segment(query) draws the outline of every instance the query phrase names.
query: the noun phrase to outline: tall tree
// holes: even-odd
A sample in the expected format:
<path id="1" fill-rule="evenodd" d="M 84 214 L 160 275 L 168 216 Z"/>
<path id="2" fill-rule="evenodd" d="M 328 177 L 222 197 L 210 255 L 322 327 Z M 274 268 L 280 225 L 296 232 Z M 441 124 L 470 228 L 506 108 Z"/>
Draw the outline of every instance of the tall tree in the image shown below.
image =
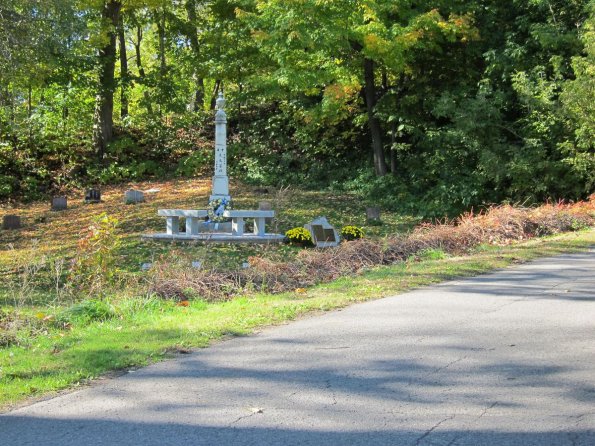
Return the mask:
<path id="1" fill-rule="evenodd" d="M 585 183 L 584 192 L 589 193 L 595 189 L 595 1 L 591 1 L 588 7 L 588 16 L 582 26 L 581 33 L 581 40 L 584 45 L 583 55 L 573 57 L 572 64 L 575 78 L 566 81 L 563 87 L 562 101 L 567 117 L 567 124 L 575 132 L 563 146 L 566 156 L 565 160 L 582 178 Z"/>
<path id="2" fill-rule="evenodd" d="M 432 6 L 435 2 L 420 2 L 416 5 L 400 0 L 342 0 L 330 2 L 311 0 L 295 1 L 263 0 L 257 2 L 257 14 L 245 14 L 253 25 L 255 38 L 260 42 L 262 50 L 279 65 L 273 75 L 280 83 L 291 89 L 313 95 L 317 92 L 328 92 L 336 96 L 337 90 L 354 92 L 353 86 L 357 85 L 366 105 L 367 122 L 376 175 L 383 176 L 388 170 L 385 155 L 384 133 L 376 109 L 379 98 L 386 92 L 377 88 L 378 68 L 384 68 L 396 77 L 406 71 L 408 63 L 417 48 L 439 48 L 441 42 L 462 38 L 473 31 L 468 16 L 451 15 L 447 20 Z M 343 94 L 345 103 L 351 103 L 356 99 L 350 94 Z"/>
<path id="3" fill-rule="evenodd" d="M 143 102 L 149 116 L 153 116 L 153 109 L 150 95 L 146 88 L 147 80 L 147 75 L 144 66 L 142 56 L 142 52 L 144 32 L 144 23 L 137 14 L 133 14 L 131 17 L 135 33 L 135 37 L 132 41 L 135 52 L 135 59 L 138 75 L 139 84 L 143 89 L 142 95 L 143 97 Z"/>
<path id="4" fill-rule="evenodd" d="M 120 0 L 109 0 L 104 2 L 101 12 L 101 28 L 104 45 L 99 49 L 98 62 L 98 88 L 97 92 L 94 119 L 93 145 L 98 159 L 102 160 L 105 154 L 106 148 L 113 137 L 113 122 L 114 92 L 116 88 L 115 75 L 117 30 L 119 21 L 121 7 L 122 5 Z"/>
<path id="5" fill-rule="evenodd" d="M 204 103 L 205 91 L 204 79 L 200 69 L 199 68 L 200 64 L 201 48 L 198 33 L 198 24 L 196 8 L 197 9 L 196 0 L 186 0 L 185 5 L 187 16 L 187 22 L 184 28 L 186 34 L 189 40 L 193 55 L 193 74 L 192 76 L 195 83 L 195 89 L 193 103 L 193 110 L 197 111 L 201 109 Z"/>
<path id="6" fill-rule="evenodd" d="M 126 46 L 126 41 L 124 21 L 122 16 L 120 16 L 118 31 L 119 50 L 120 68 L 120 90 L 121 94 L 120 99 L 120 104 L 121 110 L 120 114 L 122 119 L 126 118 L 129 113 L 129 106 L 128 95 L 129 81 L 128 62 Z"/>

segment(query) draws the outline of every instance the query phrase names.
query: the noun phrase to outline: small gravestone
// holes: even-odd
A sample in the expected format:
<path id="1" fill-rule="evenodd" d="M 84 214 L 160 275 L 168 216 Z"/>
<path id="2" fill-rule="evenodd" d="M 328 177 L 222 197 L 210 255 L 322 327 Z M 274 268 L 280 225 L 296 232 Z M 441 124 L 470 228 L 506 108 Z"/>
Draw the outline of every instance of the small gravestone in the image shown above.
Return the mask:
<path id="1" fill-rule="evenodd" d="M 308 230 L 312 236 L 314 244 L 319 248 L 332 247 L 337 246 L 341 240 L 336 229 L 327 221 L 326 217 L 319 217 L 303 227 Z"/>
<path id="2" fill-rule="evenodd" d="M 89 189 L 86 191 L 85 198 L 85 203 L 97 203 L 101 202 L 101 193 L 99 189 Z"/>
<path id="3" fill-rule="evenodd" d="M 367 207 L 366 210 L 366 220 L 369 222 L 380 222 L 380 208 L 378 207 Z"/>
<path id="4" fill-rule="evenodd" d="M 3 229 L 8 230 L 20 229 L 21 227 L 21 217 L 16 215 L 5 215 L 3 218 L 2 227 Z"/>
<path id="5" fill-rule="evenodd" d="M 56 197 L 52 198 L 51 206 L 51 210 L 54 211 L 59 211 L 66 210 L 67 208 L 67 198 L 64 196 L 59 196 L 61 197 Z"/>
<path id="6" fill-rule="evenodd" d="M 147 271 L 152 268 L 153 264 L 148 262 L 146 263 L 142 263 L 141 266 L 141 270 L 143 271 Z"/>
<path id="7" fill-rule="evenodd" d="M 129 191 L 125 191 L 125 195 L 124 200 L 125 204 L 134 204 L 141 203 L 145 201 L 144 193 L 142 191 L 136 190 L 127 190 Z"/>
<path id="8" fill-rule="evenodd" d="M 200 261 L 192 261 L 191 264 L 192 268 L 197 269 L 201 269 L 202 265 L 202 262 Z"/>

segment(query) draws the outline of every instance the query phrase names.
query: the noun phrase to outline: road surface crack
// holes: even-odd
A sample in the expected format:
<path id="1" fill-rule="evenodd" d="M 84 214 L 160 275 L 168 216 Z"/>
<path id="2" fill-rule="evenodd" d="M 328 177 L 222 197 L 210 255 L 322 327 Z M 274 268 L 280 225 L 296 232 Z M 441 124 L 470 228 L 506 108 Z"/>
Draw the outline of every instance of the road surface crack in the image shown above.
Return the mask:
<path id="1" fill-rule="evenodd" d="M 428 436 L 443 423 L 454 418 L 455 416 L 454 414 L 450 416 L 443 419 L 437 423 L 428 430 L 422 435 L 418 438 L 414 444 L 414 446 L 418 446 L 422 440 Z"/>
<path id="2" fill-rule="evenodd" d="M 247 415 L 241 416 L 239 417 L 228 425 L 228 427 L 232 427 L 235 424 L 244 419 L 250 418 L 256 415 L 257 414 L 262 414 L 263 412 L 263 410 L 254 408 L 255 409 L 251 409 L 251 413 Z"/>
<path id="3" fill-rule="evenodd" d="M 473 424 L 477 422 L 490 410 L 496 406 L 499 403 L 495 402 L 488 406 L 483 409 L 483 410 L 475 419 L 471 424 Z M 454 437 L 446 446 L 452 446 L 459 440 L 463 438 L 469 434 L 470 433 L 468 427 L 466 431 L 466 432 L 463 433 Z"/>
<path id="4" fill-rule="evenodd" d="M 463 357 L 457 359 L 451 362 L 444 366 L 435 369 L 433 373 L 437 373 L 448 368 L 457 363 L 467 358 L 467 356 L 463 356 Z"/>
<path id="5" fill-rule="evenodd" d="M 326 381 L 326 385 L 325 388 L 331 390 L 331 396 L 333 400 L 333 403 L 330 405 L 333 406 L 337 404 L 337 402 L 336 397 L 334 391 L 332 391 L 332 387 L 331 384 L 330 379 Z"/>

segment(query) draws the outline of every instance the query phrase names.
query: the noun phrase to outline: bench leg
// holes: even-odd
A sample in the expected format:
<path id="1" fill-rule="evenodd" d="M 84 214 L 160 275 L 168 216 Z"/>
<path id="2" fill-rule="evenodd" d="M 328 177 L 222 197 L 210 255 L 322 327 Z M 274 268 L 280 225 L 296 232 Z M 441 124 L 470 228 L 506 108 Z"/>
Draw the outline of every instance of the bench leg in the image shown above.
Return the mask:
<path id="1" fill-rule="evenodd" d="M 167 234 L 172 235 L 178 235 L 179 233 L 179 217 L 167 217 L 166 224 L 166 230 Z"/>
<path id="2" fill-rule="evenodd" d="M 199 225 L 198 218 L 194 217 L 187 217 L 186 220 L 186 235 L 197 235 L 199 230 Z"/>
<path id="3" fill-rule="evenodd" d="M 244 228 L 245 224 L 244 223 L 244 219 L 240 217 L 234 217 L 236 218 L 232 218 L 232 234 L 235 235 L 240 236 L 244 234 Z"/>
<path id="4" fill-rule="evenodd" d="M 264 236 L 265 234 L 265 218 L 263 217 L 258 217 L 254 219 L 254 235 L 260 236 Z"/>

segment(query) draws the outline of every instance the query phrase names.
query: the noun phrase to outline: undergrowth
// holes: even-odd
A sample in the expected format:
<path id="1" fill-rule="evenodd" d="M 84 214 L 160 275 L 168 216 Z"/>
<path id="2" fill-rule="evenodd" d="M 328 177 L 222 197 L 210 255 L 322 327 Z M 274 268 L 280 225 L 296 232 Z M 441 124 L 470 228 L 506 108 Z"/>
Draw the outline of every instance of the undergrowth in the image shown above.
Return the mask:
<path id="1" fill-rule="evenodd" d="M 209 300 L 225 299 L 231 296 L 256 290 L 272 293 L 279 293 L 331 281 L 340 277 L 358 273 L 367 268 L 397 263 L 418 256 L 424 258 L 441 258 L 446 255 L 464 255 L 480 244 L 504 245 L 536 237 L 583 229 L 595 225 L 595 194 L 588 201 L 571 204 L 560 203 L 531 208 L 516 207 L 508 205 L 494 206 L 477 214 L 467 213 L 454 220 L 421 224 L 408 234 L 398 234 L 379 239 L 362 239 L 345 242 L 334 248 L 301 251 L 293 261 L 276 261 L 260 256 L 249 257 L 250 268 L 232 271 L 204 270 L 195 270 L 187 268 L 169 268 L 169 261 L 158 262 L 148 276 L 149 291 L 163 297 L 184 300 L 197 296 Z"/>
<path id="2" fill-rule="evenodd" d="M 84 325 L 97 321 L 106 321 L 121 315 L 111 301 L 124 301 L 128 298 L 143 299 L 150 303 L 154 298 L 168 299 L 174 302 L 228 300 L 236 296 L 260 292 L 269 293 L 293 292 L 348 276 L 356 275 L 367 269 L 407 261 L 440 260 L 450 256 L 467 254 L 481 245 L 505 245 L 535 237 L 579 230 L 595 224 L 595 194 L 588 201 L 571 204 L 558 203 L 529 208 L 506 205 L 493 207 L 478 213 L 467 213 L 454 220 L 422 224 L 407 233 L 345 241 L 335 248 L 317 249 L 300 249 L 284 246 L 273 249 L 267 247 L 251 250 L 247 268 L 221 268 L 214 264 L 209 267 L 192 268 L 180 250 L 172 249 L 155 259 L 147 272 L 131 273 L 120 268 L 120 258 L 116 255 L 121 236 L 117 229 L 118 221 L 103 214 L 91 219 L 89 228 L 81 230 L 76 255 L 69 261 L 54 258 L 43 253 L 32 257 L 22 257 L 6 281 L 11 298 L 4 301 L 12 303 L 0 312 L 0 346 L 30 345 L 37 336 L 50 332 L 68 330 L 74 325 Z M 204 251 L 208 254 L 212 247 L 204 246 Z"/>

